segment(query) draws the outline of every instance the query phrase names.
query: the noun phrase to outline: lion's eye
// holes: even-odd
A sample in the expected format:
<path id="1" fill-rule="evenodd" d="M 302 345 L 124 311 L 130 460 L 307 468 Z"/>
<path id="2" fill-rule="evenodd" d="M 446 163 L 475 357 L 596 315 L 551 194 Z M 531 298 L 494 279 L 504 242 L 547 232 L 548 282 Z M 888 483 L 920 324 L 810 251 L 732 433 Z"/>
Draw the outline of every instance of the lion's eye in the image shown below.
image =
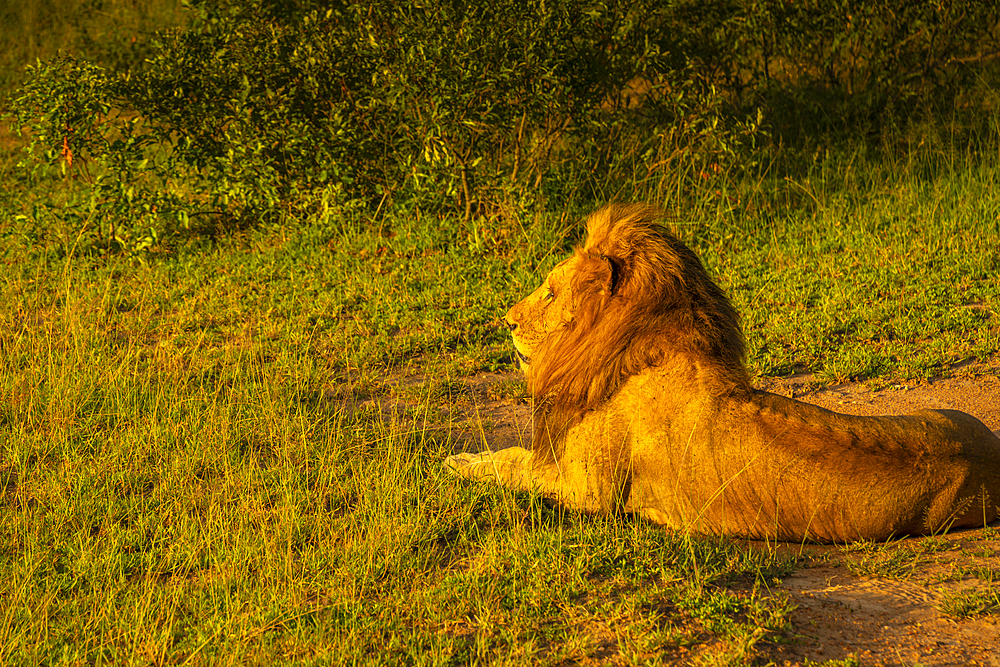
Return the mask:
<path id="1" fill-rule="evenodd" d="M 545 297 L 545 301 L 550 301 L 554 299 L 555 297 L 555 292 L 550 288 L 547 293 Z"/>

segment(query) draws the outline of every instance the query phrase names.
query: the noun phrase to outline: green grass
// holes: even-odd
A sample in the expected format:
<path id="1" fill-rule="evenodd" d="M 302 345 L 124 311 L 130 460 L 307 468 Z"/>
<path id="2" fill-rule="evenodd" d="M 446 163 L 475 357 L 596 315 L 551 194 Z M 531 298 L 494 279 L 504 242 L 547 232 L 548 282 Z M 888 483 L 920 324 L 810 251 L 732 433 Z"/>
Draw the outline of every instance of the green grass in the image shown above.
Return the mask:
<path id="1" fill-rule="evenodd" d="M 442 377 L 498 365 L 507 354 L 502 331 L 491 325 L 511 289 L 521 290 L 533 277 L 528 265 L 517 267 L 507 258 L 468 257 L 467 251 L 427 225 L 398 225 L 387 250 L 376 233 L 310 228 L 291 233 L 275 229 L 135 258 L 70 253 L 72 234 L 53 226 L 35 239 L 23 219 L 3 236 L 0 326 L 0 477 L 3 481 L 0 660 L 6 664 L 183 664 L 310 662 L 512 663 L 608 656 L 626 663 L 680 655 L 746 656 L 760 638 L 784 625 L 785 608 L 756 594 L 738 594 L 724 588 L 733 578 L 765 579 L 785 570 L 784 562 L 725 541 L 684 539 L 640 522 L 563 515 L 533 498 L 454 480 L 440 466 L 454 444 L 445 436 L 432 436 L 427 419 L 455 386 L 448 380 L 419 384 L 411 397 L 423 408 L 405 415 L 356 407 L 359 400 L 393 391 L 384 378 L 411 364 Z"/>
<path id="2" fill-rule="evenodd" d="M 1000 591 L 995 587 L 986 587 L 984 588 L 972 588 L 947 594 L 943 598 L 939 606 L 940 611 L 956 619 L 968 618 L 1000 611 Z"/>
<path id="3" fill-rule="evenodd" d="M 917 566 L 923 561 L 917 548 L 908 541 L 904 543 L 897 542 L 875 543 L 862 541 L 845 546 L 842 550 L 855 556 L 846 560 L 846 567 L 854 575 L 860 577 L 877 577 L 885 579 L 902 580 L 909 580 Z"/>
<path id="4" fill-rule="evenodd" d="M 568 251 L 579 231 L 546 214 L 490 221 L 490 243 L 457 221 L 397 211 L 376 222 L 346 212 L 282 227 L 174 237 L 153 253 L 105 255 L 68 221 L 38 217 L 29 203 L 58 184 L 27 180 L 9 165 L 0 230 L 0 505 L 0 609 L 0 660 L 12 664 L 364 662 L 423 663 L 698 660 L 742 665 L 787 622 L 787 604 L 758 592 L 789 566 L 769 553 L 718 540 L 687 539 L 639 522 L 561 514 L 532 497 L 448 478 L 440 463 L 455 447 L 441 409 L 461 399 L 459 377 L 510 366 L 510 348 L 499 317 Z M 744 211 L 706 197 L 676 226 L 730 293 L 744 316 L 754 373 L 773 374 L 804 367 L 826 378 L 892 379 L 937 373 L 958 359 L 996 359 L 1000 232 L 996 158 L 950 164 L 929 150 L 907 166 L 855 155 L 852 168 L 868 171 L 863 183 L 844 182 L 842 156 L 814 164 L 813 203 L 777 207 L 782 184 L 758 185 Z M 906 578 L 919 553 L 883 547 L 859 559 L 859 574 Z M 492 388 L 492 398 L 523 398 L 523 384 L 514 381 Z M 408 410 L 379 410 L 364 401 L 406 399 Z M 972 600 L 955 600 L 953 614 L 976 613 Z M 408 384 L 393 381 L 418 372 L 426 379 Z"/>
<path id="5" fill-rule="evenodd" d="M 459 222 L 397 211 L 378 223 L 345 213 L 286 227 L 173 238 L 160 250 L 135 256 L 102 254 L 68 222 L 37 218 L 27 203 L 52 185 L 20 181 L 10 166 L 13 187 L 4 195 L 0 279 L 0 535 L 0 660 L 12 664 L 363 662 L 423 663 L 689 660 L 742 664 L 787 621 L 787 604 L 758 592 L 789 566 L 771 554 L 724 541 L 687 539 L 641 523 L 560 513 L 531 497 L 457 481 L 443 474 L 440 461 L 457 445 L 439 425 L 443 408 L 460 399 L 458 377 L 510 366 L 510 349 L 499 317 L 570 248 L 576 231 L 546 214 L 493 222 L 494 241 L 485 247 Z M 762 375 L 807 368 L 827 378 L 889 379 L 936 373 L 957 359 L 996 359 L 1000 231 L 996 163 L 946 166 L 930 151 L 920 158 L 943 168 L 929 181 L 921 169 L 856 158 L 877 188 L 814 178 L 814 205 L 727 212 L 704 202 L 676 226 L 728 290 L 744 316 L 753 371 Z M 863 573 L 905 578 L 919 554 L 879 548 L 860 560 Z M 491 389 L 494 398 L 523 398 L 523 385 L 514 381 Z M 401 397 L 415 407 L 394 413 L 364 404 Z M 392 381 L 417 371 L 427 379 L 406 385 Z M 840 166 L 816 163 L 817 173 L 839 173 Z"/>
<path id="6" fill-rule="evenodd" d="M 0 664 L 508 664 L 577 662 L 745 664 L 787 625 L 788 603 L 764 591 L 789 570 L 790 562 L 762 548 L 668 533 L 644 522 L 560 512 L 531 496 L 446 476 L 440 464 L 456 447 L 445 408 L 464 399 L 460 379 L 476 372 L 511 368 L 511 351 L 501 315 L 569 251 L 582 230 L 564 211 L 516 211 L 473 223 L 395 208 L 373 219 L 347 210 L 247 231 L 206 229 L 169 237 L 151 252 L 107 254 L 58 203 L 75 201 L 72 180 L 27 174 L 14 165 L 17 139 L 0 141 L 0 453 Z M 660 202 L 744 315 L 751 369 L 758 377 L 808 369 L 827 382 L 851 378 L 881 383 L 936 374 L 963 360 L 997 361 L 1000 350 L 1000 152 L 995 127 L 967 141 L 938 118 L 916 140 L 865 149 L 849 146 L 817 152 L 800 168 L 757 178 L 714 175 L 700 190 L 663 193 Z M 857 574 L 906 578 L 920 560 L 946 546 L 930 538 L 911 548 L 858 545 Z M 946 602 L 946 614 L 966 616 L 996 607 L 995 587 Z M 523 400 L 524 382 L 506 381 L 487 388 L 488 398 Z M 994 571 L 975 574 L 992 587 Z M 383 410 L 398 398 L 409 407 Z"/>
<path id="7" fill-rule="evenodd" d="M 995 194 L 1000 176 L 996 157 L 955 157 L 953 147 L 919 148 L 907 163 L 895 164 L 864 154 L 832 155 L 813 166 L 804 180 L 811 191 L 808 201 L 798 198 L 786 208 L 744 215 L 722 226 L 711 245 L 698 248 L 716 274 L 721 276 L 745 321 L 751 368 L 764 375 L 785 374 L 797 370 L 813 371 L 826 381 L 878 378 L 915 378 L 938 374 L 960 361 L 993 358 L 1000 349 L 1000 280 L 1000 199 Z"/>

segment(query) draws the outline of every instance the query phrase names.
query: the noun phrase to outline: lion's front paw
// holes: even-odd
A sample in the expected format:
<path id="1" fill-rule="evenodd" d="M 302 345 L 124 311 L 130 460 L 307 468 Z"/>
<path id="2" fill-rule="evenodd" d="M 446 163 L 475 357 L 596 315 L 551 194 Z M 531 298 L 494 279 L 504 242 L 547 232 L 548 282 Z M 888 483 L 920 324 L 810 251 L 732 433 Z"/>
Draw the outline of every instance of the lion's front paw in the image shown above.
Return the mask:
<path id="1" fill-rule="evenodd" d="M 531 452 L 522 448 L 513 447 L 491 452 L 487 451 L 479 454 L 465 453 L 449 456 L 444 463 L 446 469 L 450 472 L 469 479 L 496 480 L 509 486 L 519 487 L 523 480 L 527 480 L 531 478 L 530 458 Z"/>
<path id="2" fill-rule="evenodd" d="M 474 478 L 474 465 L 482 462 L 483 455 L 470 453 L 462 453 L 447 457 L 444 462 L 445 470 L 450 473 L 469 478 Z"/>

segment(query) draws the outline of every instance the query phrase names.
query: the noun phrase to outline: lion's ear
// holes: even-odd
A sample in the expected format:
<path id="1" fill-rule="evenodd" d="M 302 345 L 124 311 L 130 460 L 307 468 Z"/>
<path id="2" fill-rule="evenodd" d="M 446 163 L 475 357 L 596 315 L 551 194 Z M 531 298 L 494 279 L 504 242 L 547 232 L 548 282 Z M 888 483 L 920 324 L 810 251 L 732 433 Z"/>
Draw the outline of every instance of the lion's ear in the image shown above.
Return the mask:
<path id="1" fill-rule="evenodd" d="M 615 294 L 619 286 L 623 264 L 622 260 L 608 256 L 602 256 L 601 259 L 605 261 L 608 267 L 609 277 L 607 287 L 607 293 L 611 295 Z"/>
<path id="2" fill-rule="evenodd" d="M 583 298 L 598 296 L 606 298 L 614 294 L 618 286 L 620 275 L 619 268 L 611 257 L 589 255 L 583 257 L 574 276 L 574 293 Z"/>

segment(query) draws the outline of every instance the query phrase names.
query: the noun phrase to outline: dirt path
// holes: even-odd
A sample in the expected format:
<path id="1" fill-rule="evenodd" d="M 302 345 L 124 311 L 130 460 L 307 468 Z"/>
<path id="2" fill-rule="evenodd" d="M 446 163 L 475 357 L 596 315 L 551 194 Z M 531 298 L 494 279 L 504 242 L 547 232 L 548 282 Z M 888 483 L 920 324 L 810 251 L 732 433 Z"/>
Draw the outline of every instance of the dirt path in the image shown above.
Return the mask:
<path id="1" fill-rule="evenodd" d="M 845 554 L 832 550 L 804 559 L 805 567 L 783 581 L 774 593 L 789 595 L 797 607 L 791 616 L 792 631 L 780 642 L 762 646 L 764 656 L 778 665 L 799 665 L 832 660 L 861 665 L 918 665 L 931 666 L 1000 665 L 1000 626 L 995 613 L 957 619 L 941 609 L 955 609 L 962 600 L 990 587 L 976 573 L 997 572 L 1000 555 L 1000 530 L 962 532 L 935 540 L 934 551 L 922 551 L 918 540 L 904 540 L 875 554 Z M 904 565 L 901 572 L 888 576 L 859 576 L 856 568 L 874 557 Z"/>
<path id="2" fill-rule="evenodd" d="M 1000 610 L 964 617 L 954 612 L 966 601 L 986 596 L 995 601 L 1000 595 L 1000 528 L 995 525 L 983 530 L 963 531 L 936 538 L 907 538 L 893 543 L 846 550 L 837 547 L 782 545 L 800 560 L 801 569 L 775 586 L 771 594 L 789 596 L 797 608 L 791 615 L 791 630 L 782 640 L 760 646 L 763 664 L 804 665 L 835 661 L 842 665 L 899 665 L 950 666 L 983 665 L 1000 667 Z M 845 413 L 868 415 L 906 413 L 922 408 L 955 409 L 973 414 L 1000 435 L 1000 367 L 968 366 L 952 370 L 952 377 L 894 385 L 873 392 L 863 384 L 845 384 L 823 387 L 810 375 L 764 380 L 761 388 Z M 526 399 L 504 398 L 495 388 L 516 383 L 518 373 L 486 374 L 462 380 L 459 390 L 464 400 L 454 401 L 446 424 L 457 450 L 498 449 L 517 444 L 530 447 L 530 407 Z"/>

